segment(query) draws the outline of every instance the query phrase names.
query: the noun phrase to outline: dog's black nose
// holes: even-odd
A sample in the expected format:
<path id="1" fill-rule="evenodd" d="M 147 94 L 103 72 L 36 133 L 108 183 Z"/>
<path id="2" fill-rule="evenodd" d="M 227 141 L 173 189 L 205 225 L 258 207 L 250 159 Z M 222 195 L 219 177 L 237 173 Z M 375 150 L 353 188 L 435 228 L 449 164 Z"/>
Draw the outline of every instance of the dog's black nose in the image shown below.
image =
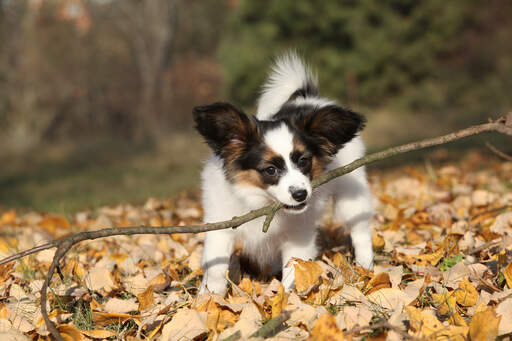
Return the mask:
<path id="1" fill-rule="evenodd" d="M 294 199 L 298 202 L 302 202 L 306 199 L 307 195 L 307 191 L 303 189 L 296 189 L 292 187 L 289 188 L 291 189 L 289 189 L 293 198 Z"/>

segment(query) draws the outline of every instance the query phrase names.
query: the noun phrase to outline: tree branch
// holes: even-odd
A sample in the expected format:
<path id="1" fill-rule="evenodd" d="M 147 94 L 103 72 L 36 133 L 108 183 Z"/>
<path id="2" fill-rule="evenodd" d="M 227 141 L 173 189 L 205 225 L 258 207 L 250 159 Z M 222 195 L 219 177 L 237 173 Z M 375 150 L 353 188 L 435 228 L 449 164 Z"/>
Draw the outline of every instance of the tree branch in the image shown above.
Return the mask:
<path id="1" fill-rule="evenodd" d="M 49 331 L 59 341 L 63 340 L 53 322 L 49 319 L 46 307 L 47 291 L 54 273 L 60 261 L 75 244 L 85 240 L 92 240 L 109 236 L 143 234 L 197 233 L 230 228 L 235 228 L 245 223 L 262 216 L 266 217 L 263 227 L 263 232 L 267 231 L 276 212 L 282 208 L 282 204 L 276 203 L 252 211 L 242 216 L 234 218 L 228 221 L 191 226 L 155 227 L 147 227 L 143 226 L 137 227 L 111 228 L 94 231 L 85 231 L 44 244 L 8 257 L 0 261 L 0 265 L 46 249 L 58 247 L 41 290 L 41 312 Z M 397 155 L 438 145 L 444 144 L 470 136 L 492 131 L 512 136 L 512 115 L 506 118 L 503 117 L 489 123 L 473 126 L 442 136 L 423 140 L 387 149 L 383 151 L 367 155 L 347 165 L 328 172 L 315 179 L 311 185 L 315 188 L 365 165 Z"/>

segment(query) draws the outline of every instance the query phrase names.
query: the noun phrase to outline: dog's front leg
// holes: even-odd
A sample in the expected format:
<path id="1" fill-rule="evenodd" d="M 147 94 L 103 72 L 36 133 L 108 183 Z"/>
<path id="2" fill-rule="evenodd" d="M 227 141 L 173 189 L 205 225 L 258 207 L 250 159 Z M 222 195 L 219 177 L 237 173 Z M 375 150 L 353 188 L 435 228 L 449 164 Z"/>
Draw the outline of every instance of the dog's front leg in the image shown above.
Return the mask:
<path id="1" fill-rule="evenodd" d="M 220 230 L 218 231 L 211 231 L 206 233 L 203 253 L 201 262 L 204 270 L 204 274 L 199 293 L 211 292 L 221 295 L 225 294 L 227 287 L 226 270 L 228 270 L 230 257 L 233 251 L 235 239 L 235 234 L 233 230 Z"/>
<path id="2" fill-rule="evenodd" d="M 373 215 L 372 197 L 363 167 L 351 172 L 334 181 L 335 191 L 335 219 L 340 220 L 349 228 L 355 255 L 356 263 L 370 270 L 373 266 L 372 232 L 369 222 Z"/>

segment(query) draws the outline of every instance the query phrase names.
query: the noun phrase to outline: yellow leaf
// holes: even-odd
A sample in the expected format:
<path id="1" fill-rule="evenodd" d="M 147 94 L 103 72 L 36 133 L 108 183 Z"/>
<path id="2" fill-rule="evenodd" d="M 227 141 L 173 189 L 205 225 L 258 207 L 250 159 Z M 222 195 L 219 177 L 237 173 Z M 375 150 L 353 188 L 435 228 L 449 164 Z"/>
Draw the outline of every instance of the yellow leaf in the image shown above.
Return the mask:
<path id="1" fill-rule="evenodd" d="M 80 333 L 87 336 L 91 338 L 102 339 L 116 336 L 116 333 L 112 331 L 108 330 L 100 329 L 96 329 L 94 330 L 80 330 Z"/>
<path id="2" fill-rule="evenodd" d="M 10 225 L 15 223 L 16 219 L 16 211 L 13 209 L 3 213 L 0 219 L 0 223 L 3 225 Z"/>
<path id="3" fill-rule="evenodd" d="M 295 259 L 295 265 L 294 263 L 295 273 L 295 286 L 298 293 L 302 293 L 305 292 L 313 286 L 319 283 L 319 277 L 323 271 L 320 265 L 313 261 L 306 261 L 299 259 Z"/>
<path id="4" fill-rule="evenodd" d="M 119 321 L 124 322 L 131 319 L 134 319 L 138 316 L 124 313 L 109 313 L 97 312 L 93 311 L 92 314 L 92 318 L 94 323 L 102 326 L 108 324 L 115 323 L 119 323 Z"/>
<path id="5" fill-rule="evenodd" d="M 509 263 L 504 270 L 504 272 L 503 272 L 505 277 L 507 286 L 510 288 L 512 288 L 512 263 Z"/>
<path id="6" fill-rule="evenodd" d="M 65 217 L 55 215 L 51 215 L 44 218 L 39 222 L 39 226 L 43 228 L 47 231 L 52 234 L 54 234 L 57 228 L 58 229 L 69 230 L 71 226 L 69 222 Z"/>
<path id="7" fill-rule="evenodd" d="M 428 337 L 444 327 L 442 323 L 433 315 L 427 312 L 423 312 L 419 309 L 415 307 L 410 306 L 406 306 L 405 310 L 410 320 L 410 325 L 412 330 L 417 333 L 416 336 L 423 337 Z"/>
<path id="8" fill-rule="evenodd" d="M 389 274 L 387 273 L 382 272 L 377 274 L 368 282 L 364 292 L 367 296 L 373 292 L 383 288 L 391 288 L 391 284 Z"/>
<path id="9" fill-rule="evenodd" d="M 153 290 L 152 286 L 149 286 L 145 291 L 137 295 L 138 300 L 139 304 L 138 306 L 138 310 L 141 311 L 145 310 L 153 306 L 154 303 Z"/>
<path id="10" fill-rule="evenodd" d="M 420 266 L 425 266 L 429 264 L 433 266 L 437 265 L 445 253 L 443 248 L 440 248 L 435 252 L 431 254 L 415 255 L 409 255 L 403 256 L 405 262 Z"/>
<path id="11" fill-rule="evenodd" d="M 167 276 L 163 273 L 159 273 L 159 274 L 151 279 L 149 283 L 154 289 L 155 290 L 164 290 L 170 283 L 168 276 Z"/>
<path id="12" fill-rule="evenodd" d="M 457 303 L 463 306 L 469 307 L 473 306 L 477 303 L 479 295 L 475 287 L 466 279 L 459 283 L 459 289 L 455 291 L 455 295 Z"/>
<path id="13" fill-rule="evenodd" d="M 217 331 L 217 327 L 220 317 L 221 310 L 220 310 L 218 306 L 213 299 L 210 298 L 207 304 L 206 309 L 207 314 L 206 325 L 209 329 L 213 331 Z"/>
<path id="14" fill-rule="evenodd" d="M 60 333 L 62 337 L 65 341 L 79 341 L 84 340 L 84 338 L 80 331 L 75 327 L 74 326 L 63 324 L 65 325 L 59 325 L 57 328 Z"/>
<path id="15" fill-rule="evenodd" d="M 252 297 L 253 295 L 253 289 L 251 280 L 247 278 L 243 278 L 238 286 L 238 287 Z"/>
<path id="16" fill-rule="evenodd" d="M 414 306 L 406 306 L 405 311 L 409 317 L 411 330 L 409 333 L 416 337 L 423 339 L 424 338 L 432 338 L 440 340 L 465 341 L 467 339 L 468 327 L 466 326 L 455 326 L 451 325 L 445 326 L 431 313 L 427 311 L 422 311 Z"/>
<path id="17" fill-rule="evenodd" d="M 438 311 L 437 309 L 438 314 L 448 316 L 451 324 L 459 326 L 467 326 L 467 324 L 463 318 L 460 315 L 457 310 L 456 301 L 456 296 L 453 291 L 448 291 L 450 292 L 439 294 L 432 294 L 433 300 L 439 304 Z"/>
<path id="18" fill-rule="evenodd" d="M 469 332 L 471 340 L 478 341 L 495 340 L 498 335 L 498 329 L 501 318 L 501 316 L 497 316 L 493 308 L 490 308 L 484 311 L 475 313 L 472 318 L 469 327 Z"/>
<path id="19" fill-rule="evenodd" d="M 385 244 L 384 238 L 379 234 L 376 232 L 374 232 L 372 236 L 372 242 L 374 251 L 382 250 L 384 248 Z"/>
<path id="20" fill-rule="evenodd" d="M 284 291 L 284 289 L 283 285 L 280 285 L 279 289 L 276 295 L 272 298 L 271 305 L 271 314 L 272 318 L 273 318 L 279 315 L 284 307 L 286 306 L 287 296 Z"/>
<path id="21" fill-rule="evenodd" d="M 335 319 L 333 315 L 329 313 L 325 313 L 317 319 L 315 323 L 311 332 L 311 335 L 308 341 L 318 341 L 323 340 L 336 341 L 340 341 L 345 340 L 342 331 L 338 327 L 336 323 Z"/>

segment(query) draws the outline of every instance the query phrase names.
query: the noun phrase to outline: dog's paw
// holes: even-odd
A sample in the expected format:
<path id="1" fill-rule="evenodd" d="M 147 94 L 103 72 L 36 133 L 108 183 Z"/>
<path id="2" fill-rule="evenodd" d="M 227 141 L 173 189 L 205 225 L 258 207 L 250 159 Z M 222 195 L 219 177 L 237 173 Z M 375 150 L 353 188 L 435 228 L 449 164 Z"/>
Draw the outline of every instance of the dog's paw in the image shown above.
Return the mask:
<path id="1" fill-rule="evenodd" d="M 227 290 L 227 280 L 223 277 L 209 275 L 209 276 L 205 274 L 201 283 L 199 290 L 199 294 L 210 293 L 220 294 L 218 295 L 224 296 Z"/>
<path id="2" fill-rule="evenodd" d="M 295 269 L 293 264 L 289 265 L 283 269 L 282 274 L 282 280 L 281 282 L 286 292 L 291 292 L 292 290 L 295 286 L 294 281 L 295 283 Z"/>
<path id="3" fill-rule="evenodd" d="M 357 264 L 369 270 L 373 269 L 373 264 L 374 256 L 373 251 L 371 247 L 367 248 L 362 248 L 360 247 L 355 249 L 355 259 Z"/>

